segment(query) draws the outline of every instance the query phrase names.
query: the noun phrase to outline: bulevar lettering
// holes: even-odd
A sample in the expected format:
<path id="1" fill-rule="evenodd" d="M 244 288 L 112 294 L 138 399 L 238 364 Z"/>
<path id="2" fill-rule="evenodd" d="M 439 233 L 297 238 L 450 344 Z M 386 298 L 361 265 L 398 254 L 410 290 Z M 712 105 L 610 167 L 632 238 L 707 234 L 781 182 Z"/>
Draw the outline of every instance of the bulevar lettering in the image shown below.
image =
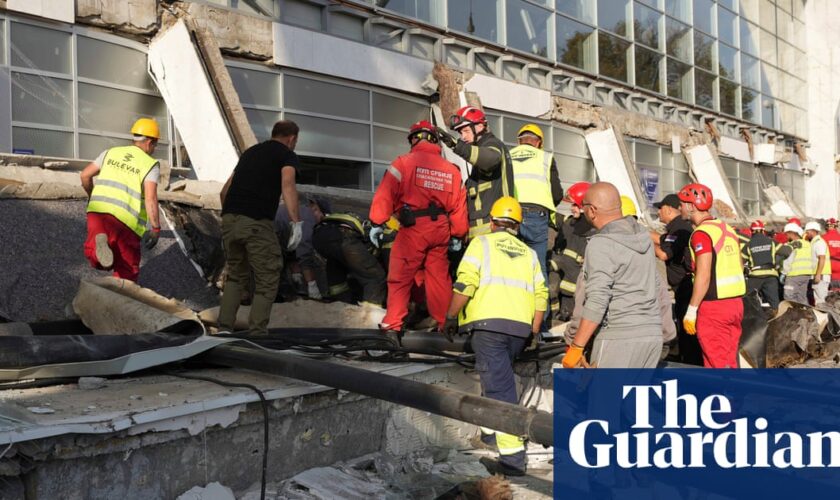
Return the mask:
<path id="1" fill-rule="evenodd" d="M 415 173 L 415 185 L 424 188 L 437 191 L 445 191 L 452 192 L 453 178 L 452 173 L 444 172 L 433 170 L 423 167 L 417 167 Z"/>
<path id="2" fill-rule="evenodd" d="M 112 159 L 108 159 L 106 163 L 107 165 L 115 167 L 127 172 L 135 175 L 140 174 L 140 169 L 128 164 L 124 163 L 118 162 Z"/>

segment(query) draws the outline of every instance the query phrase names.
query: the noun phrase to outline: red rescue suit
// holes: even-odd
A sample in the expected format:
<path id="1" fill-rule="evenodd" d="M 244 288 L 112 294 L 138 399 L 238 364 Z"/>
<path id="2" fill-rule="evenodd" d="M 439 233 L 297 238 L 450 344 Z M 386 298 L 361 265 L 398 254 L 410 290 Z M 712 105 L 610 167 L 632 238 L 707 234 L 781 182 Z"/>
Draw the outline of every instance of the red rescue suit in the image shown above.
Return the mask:
<path id="1" fill-rule="evenodd" d="M 831 281 L 840 281 L 840 233 L 835 229 L 829 229 L 823 234 L 822 238 L 827 243 L 831 264 Z"/>
<path id="2" fill-rule="evenodd" d="M 409 227 L 402 226 L 397 235 L 391 253 L 389 262 L 387 312 L 381 327 L 386 330 L 401 331 L 407 311 L 412 288 L 418 271 L 425 269 L 424 279 L 427 306 L 432 318 L 442 326 L 451 297 L 452 288 L 447 251 L 451 237 L 463 238 L 468 230 L 466 195 L 459 168 L 442 158 L 440 145 L 421 140 L 412 148 L 411 152 L 394 160 L 384 175 L 372 201 L 369 217 L 374 224 L 382 224 L 406 206 L 413 211 L 424 211 L 435 205 L 446 213 L 435 217 L 427 215 L 417 216 L 415 224 Z"/>

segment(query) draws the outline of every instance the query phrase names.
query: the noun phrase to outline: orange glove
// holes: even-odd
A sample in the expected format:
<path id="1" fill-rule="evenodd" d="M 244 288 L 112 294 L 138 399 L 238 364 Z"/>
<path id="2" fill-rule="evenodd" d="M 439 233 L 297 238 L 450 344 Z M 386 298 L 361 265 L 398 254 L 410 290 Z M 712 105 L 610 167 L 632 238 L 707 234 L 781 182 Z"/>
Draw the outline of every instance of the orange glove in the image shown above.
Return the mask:
<path id="1" fill-rule="evenodd" d="M 569 348 L 564 357 L 562 361 L 563 368 L 575 368 L 579 366 L 581 362 L 586 360 L 583 357 L 583 348 L 573 344 Z"/>
<path id="2" fill-rule="evenodd" d="M 686 313 L 683 319 L 683 326 L 686 332 L 691 335 L 695 335 L 697 332 L 696 325 L 697 317 L 697 313 L 698 307 L 689 305 L 687 309 Z"/>

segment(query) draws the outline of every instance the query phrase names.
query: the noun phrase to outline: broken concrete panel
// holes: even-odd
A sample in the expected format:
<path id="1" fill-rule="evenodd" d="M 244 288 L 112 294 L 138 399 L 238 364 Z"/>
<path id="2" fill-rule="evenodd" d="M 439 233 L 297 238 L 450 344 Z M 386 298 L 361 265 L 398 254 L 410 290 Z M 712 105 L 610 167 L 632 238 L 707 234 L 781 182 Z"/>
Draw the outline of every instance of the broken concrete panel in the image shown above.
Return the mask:
<path id="1" fill-rule="evenodd" d="M 272 307 L 269 328 L 291 327 L 351 328 L 377 328 L 384 317 L 385 310 L 378 307 L 352 305 L 341 302 L 326 303 L 308 300 L 298 300 L 293 302 L 281 303 L 275 303 Z M 200 312 L 198 315 L 202 322 L 212 326 L 217 326 L 219 308 L 215 307 Z M 242 306 L 238 312 L 235 326 L 236 330 L 248 330 L 248 324 L 249 306 Z"/>
<path id="2" fill-rule="evenodd" d="M 200 325 L 198 315 L 177 301 L 165 298 L 151 290 L 141 287 L 131 281 L 110 277 L 93 280 L 85 280 L 80 283 L 79 291 L 73 301 L 73 309 L 87 327 L 97 334 L 127 334 L 157 332 L 184 321 L 192 321 Z"/>
<path id="3" fill-rule="evenodd" d="M 613 183 L 622 195 L 629 196 L 639 209 L 640 214 L 646 213 L 647 201 L 640 195 L 641 189 L 633 165 L 622 150 L 623 140 L 618 136 L 616 131 L 612 126 L 604 130 L 597 130 L 586 132 L 585 138 L 596 170 L 600 181 Z"/>
<path id="4" fill-rule="evenodd" d="M 686 157 L 689 163 L 691 171 L 698 182 L 709 187 L 713 194 L 714 201 L 713 212 L 717 212 L 718 216 L 728 221 L 743 222 L 744 218 L 743 211 L 739 204 L 735 201 L 730 183 L 725 175 L 717 157 L 709 145 L 700 145 L 686 149 Z"/>
<path id="5" fill-rule="evenodd" d="M 238 161 L 238 152 L 227 125 L 224 112 L 220 107 L 212 83 L 205 71 L 200 57 L 185 22 L 179 19 L 173 26 L 157 35 L 150 44 L 148 52 L 149 71 L 166 103 L 190 156 L 196 176 L 199 180 L 210 180 L 225 182 Z"/>
<path id="6" fill-rule="evenodd" d="M 754 144 L 754 161 L 758 163 L 774 164 L 777 162 L 776 157 L 776 144 L 769 144 L 763 143 L 761 144 Z"/>
<path id="7" fill-rule="evenodd" d="M 218 44 L 218 48 L 227 53 L 240 56 L 264 61 L 270 59 L 273 53 L 272 34 L 272 22 L 267 19 L 243 14 L 205 4 L 189 2 L 180 6 L 193 17 L 196 27 L 206 30 L 207 34 Z"/>
<path id="8" fill-rule="evenodd" d="M 221 220 L 219 212 L 202 208 L 191 203 L 184 203 L 177 201 L 161 201 L 161 209 L 176 233 L 182 250 L 189 260 L 200 267 L 202 276 L 210 283 L 216 283 L 221 277 L 225 264 L 224 254 L 222 248 Z M 180 195 L 189 198 L 189 194 L 170 193 L 167 197 Z"/>
<path id="9" fill-rule="evenodd" d="M 74 0 L 8 0 L 6 7 L 9 11 L 15 11 L 35 16 L 71 24 L 75 21 L 75 9 Z"/>
<path id="10" fill-rule="evenodd" d="M 776 186 L 771 186 L 762 190 L 770 203 L 770 214 L 786 219 L 792 217 L 804 217 L 804 214 L 799 210 L 795 210 L 794 207 L 795 206 L 785 192 L 780 188 Z"/>
<path id="11" fill-rule="evenodd" d="M 0 153 L 0 170 L 6 166 L 18 166 L 39 167 L 51 170 L 65 170 L 79 172 L 89 163 L 88 160 L 68 159 L 49 157 L 34 155 L 25 155 L 4 153 Z"/>
<path id="12" fill-rule="evenodd" d="M 63 199 L 86 198 L 88 194 L 82 189 L 78 172 L 67 172 L 50 170 L 34 167 L 9 166 L 0 167 L 0 198 L 41 199 Z"/>
<path id="13" fill-rule="evenodd" d="M 159 199 L 162 201 L 171 201 L 208 209 L 213 210 L 221 210 L 221 205 L 220 194 L 223 184 L 215 181 L 201 181 L 186 179 L 177 181 L 171 185 L 169 191 L 159 192 Z"/>
<path id="14" fill-rule="evenodd" d="M 745 141 L 730 138 L 723 135 L 720 139 L 719 146 L 720 152 L 729 156 L 739 161 L 748 162 L 753 162 L 750 152 L 749 144 Z"/>
<path id="15" fill-rule="evenodd" d="M 153 33 L 158 28 L 157 0 L 76 0 L 76 17 L 78 21 L 88 24 L 133 34 L 141 34 L 145 35 Z"/>
<path id="16" fill-rule="evenodd" d="M 178 496 L 176 500 L 236 500 L 232 490 L 229 488 L 217 482 L 211 482 L 204 487 L 196 486 Z"/>
<path id="17" fill-rule="evenodd" d="M 549 91 L 482 74 L 476 74 L 465 81 L 464 90 L 474 92 L 479 96 L 484 107 L 490 108 L 533 117 L 542 117 L 552 112 L 552 99 Z"/>
<path id="18" fill-rule="evenodd" d="M 435 62 L 432 72 L 432 77 L 438 82 L 438 92 L 440 96 L 439 104 L 444 120 L 436 122 L 440 125 L 445 127 L 446 119 L 457 111 L 460 106 L 460 93 L 464 75 L 459 71 L 455 70 L 440 62 Z"/>

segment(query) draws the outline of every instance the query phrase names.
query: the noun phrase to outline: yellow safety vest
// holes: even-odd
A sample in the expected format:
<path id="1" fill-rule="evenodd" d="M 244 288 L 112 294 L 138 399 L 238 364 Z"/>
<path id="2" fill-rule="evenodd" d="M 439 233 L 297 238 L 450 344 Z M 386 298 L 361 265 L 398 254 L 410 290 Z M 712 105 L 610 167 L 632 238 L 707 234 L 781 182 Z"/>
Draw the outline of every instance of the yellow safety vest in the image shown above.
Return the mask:
<path id="1" fill-rule="evenodd" d="M 159 161 L 153 158 L 136 146 L 112 147 L 106 153 L 87 207 L 87 212 L 104 213 L 114 216 L 137 234 L 142 237 L 146 230 L 147 218 L 143 194 L 143 182 L 148 174 Z"/>
<path id="2" fill-rule="evenodd" d="M 793 250 L 793 258 L 787 276 L 791 277 L 798 276 L 810 276 L 814 275 L 816 268 L 816 264 L 813 260 L 812 255 L 811 243 L 803 238 L 798 240 L 800 243 L 799 249 L 792 246 Z"/>
<path id="3" fill-rule="evenodd" d="M 713 300 L 731 298 L 743 296 L 746 292 L 746 283 L 743 272 L 743 267 L 740 254 L 740 241 L 733 228 L 725 223 L 717 219 L 710 219 L 703 222 L 694 229 L 703 232 L 711 238 L 713 250 L 712 274 L 709 289 L 704 300 Z M 696 262 L 694 249 L 693 245 L 689 245 L 692 261 Z"/>
<path id="4" fill-rule="evenodd" d="M 810 243 L 811 246 L 813 246 L 814 242 L 821 241 L 825 242 L 826 249 L 826 253 L 824 257 L 824 263 L 822 272 L 820 274 L 824 275 L 828 275 L 832 274 L 831 267 L 831 262 L 829 250 L 827 243 L 822 239 L 820 235 L 816 235 Z M 813 264 L 816 272 L 816 266 L 818 263 L 818 258 L 813 258 Z M 816 257 L 815 255 L 811 257 Z"/>
<path id="5" fill-rule="evenodd" d="M 459 321 L 461 331 L 485 330 L 523 337 L 530 335 L 532 321 L 537 310 L 545 311 L 548 305 L 548 292 L 536 254 L 525 244 L 507 231 L 502 230 L 478 237 L 471 241 L 458 268 L 457 279 L 453 286 L 454 292 L 471 297 L 461 314 Z"/>
<path id="6" fill-rule="evenodd" d="M 513 163 L 515 197 L 521 203 L 528 203 L 541 206 L 553 213 L 555 209 L 551 191 L 551 168 L 553 155 L 526 143 L 513 148 L 510 152 Z"/>
<path id="7" fill-rule="evenodd" d="M 332 213 L 325 216 L 322 220 L 323 223 L 330 222 L 337 223 L 350 229 L 355 229 L 363 236 L 365 233 L 362 223 L 359 218 L 350 214 L 336 213 Z"/>

